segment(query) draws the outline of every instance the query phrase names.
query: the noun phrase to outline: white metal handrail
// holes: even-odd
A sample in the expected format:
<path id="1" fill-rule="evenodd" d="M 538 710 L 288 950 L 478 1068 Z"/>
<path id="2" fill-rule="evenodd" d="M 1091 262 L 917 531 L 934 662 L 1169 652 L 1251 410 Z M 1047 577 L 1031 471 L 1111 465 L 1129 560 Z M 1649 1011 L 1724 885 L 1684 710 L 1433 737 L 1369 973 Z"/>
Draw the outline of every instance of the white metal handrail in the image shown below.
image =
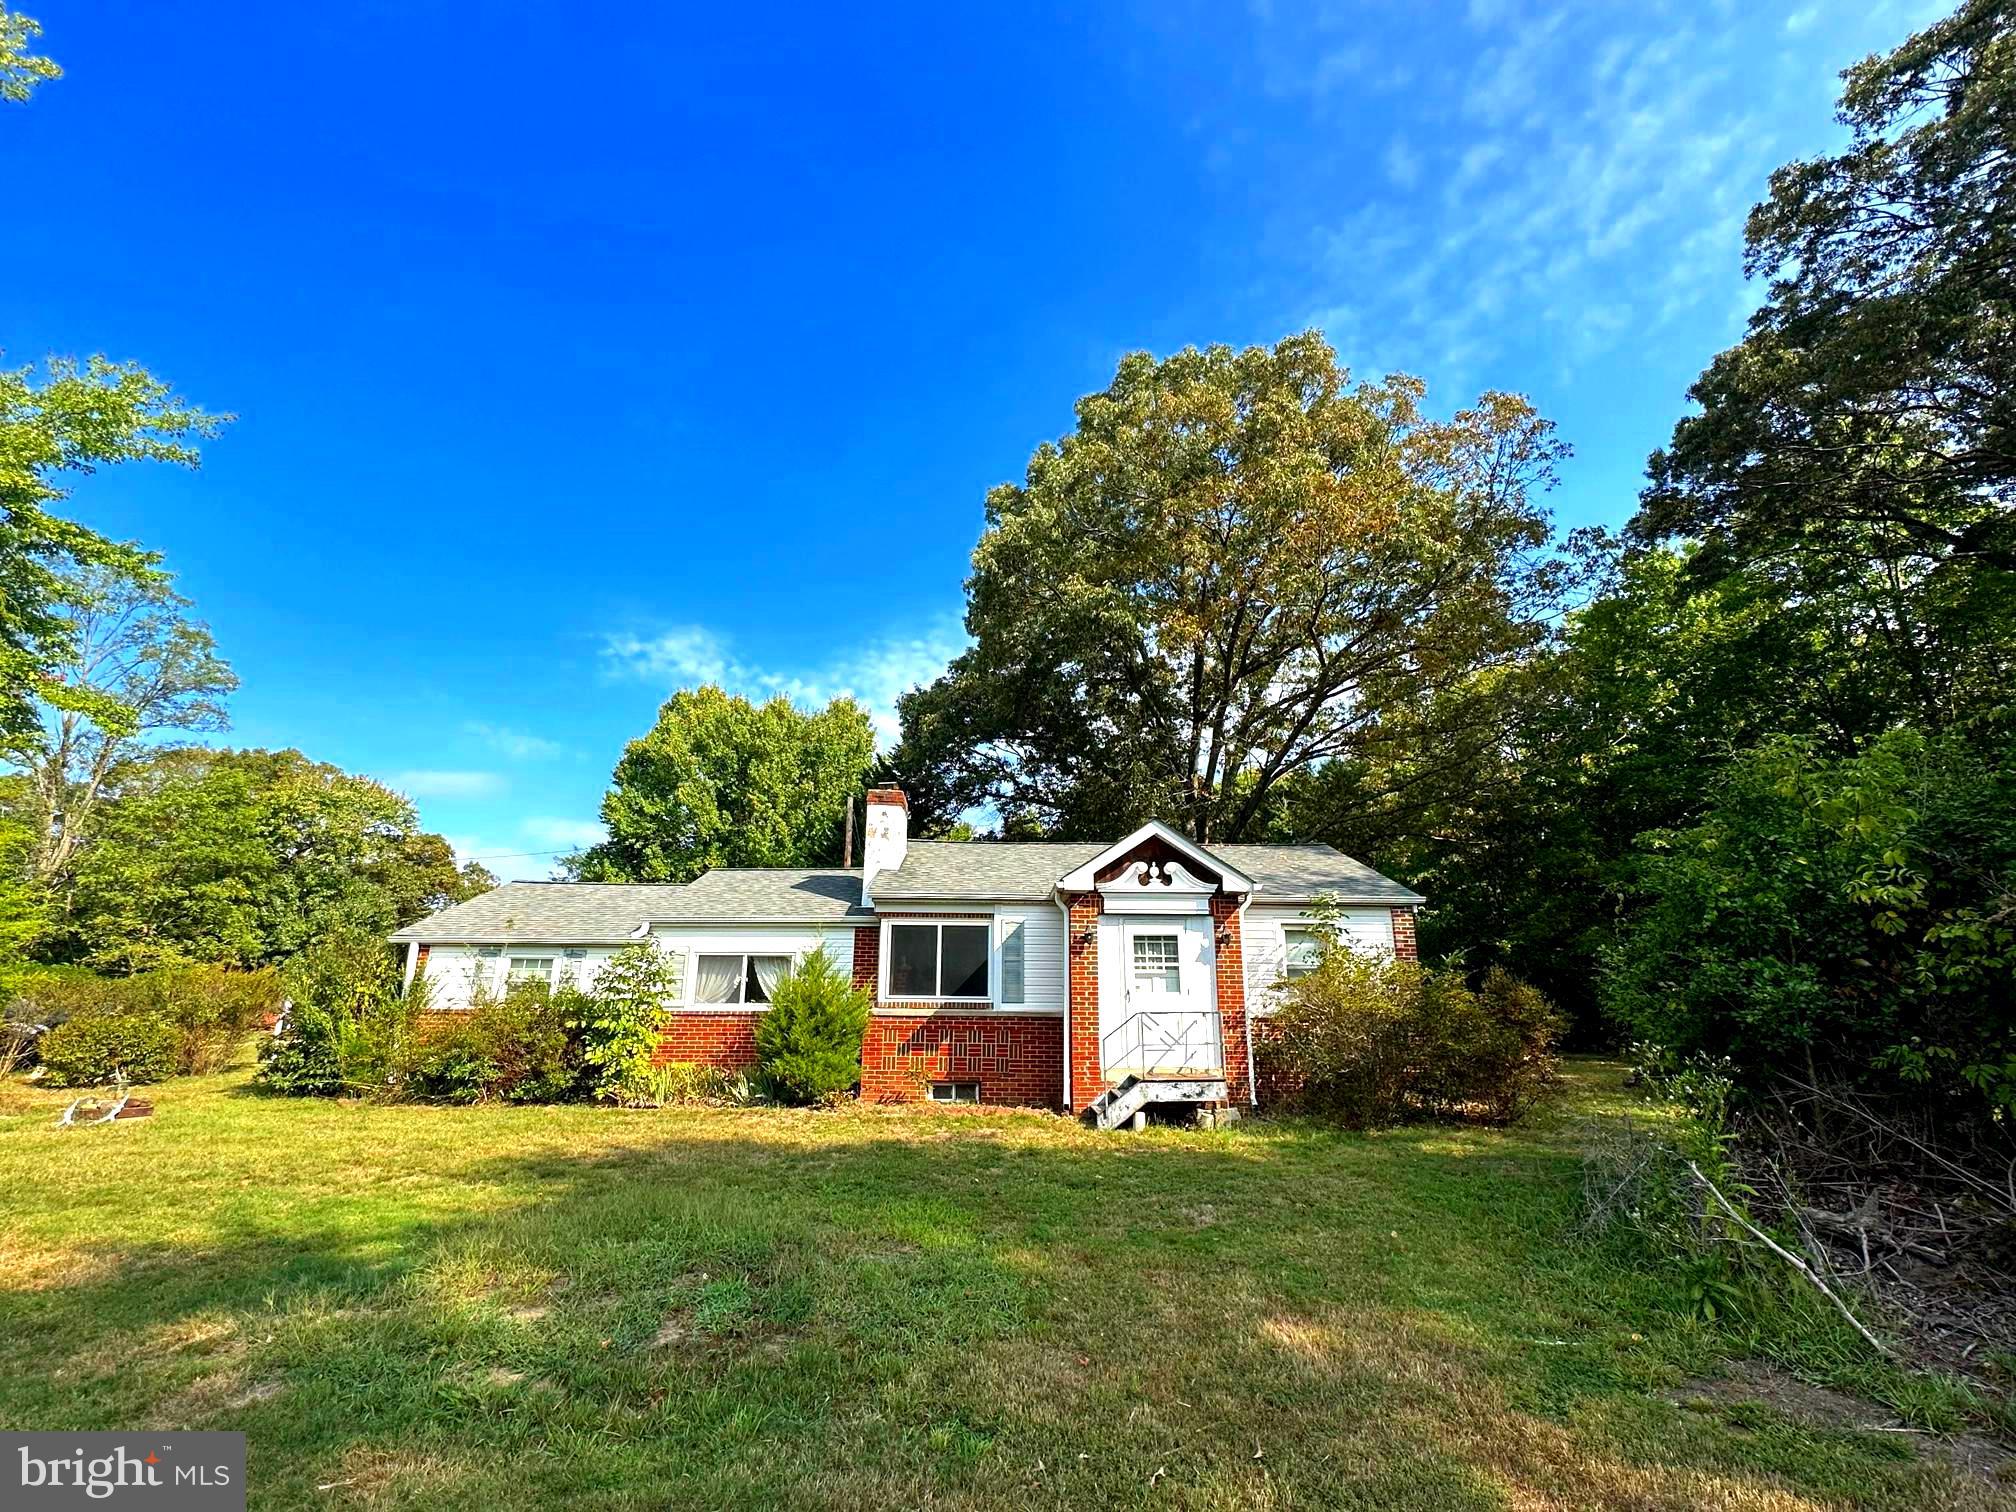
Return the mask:
<path id="1" fill-rule="evenodd" d="M 1101 1071 L 1108 1074 L 1118 1065 L 1113 1049 L 1116 1039 L 1124 1052 L 1129 1046 L 1126 1036 L 1132 1035 L 1133 1060 L 1121 1068 L 1146 1073 L 1160 1069 L 1222 1073 L 1224 1058 L 1221 1014 L 1216 1009 L 1186 1009 L 1138 1010 L 1101 1037 Z M 1148 1061 L 1150 1027 L 1161 1036 L 1153 1066 Z M 1199 1047 L 1214 1053 L 1208 1062 L 1195 1059 L 1191 1052 Z M 1207 1042 L 1201 1047 L 1193 1043 L 1200 1031 L 1209 1030 Z M 1178 1020 L 1174 1029 L 1152 1021 Z M 1172 1051 L 1180 1058 L 1170 1060 Z"/>

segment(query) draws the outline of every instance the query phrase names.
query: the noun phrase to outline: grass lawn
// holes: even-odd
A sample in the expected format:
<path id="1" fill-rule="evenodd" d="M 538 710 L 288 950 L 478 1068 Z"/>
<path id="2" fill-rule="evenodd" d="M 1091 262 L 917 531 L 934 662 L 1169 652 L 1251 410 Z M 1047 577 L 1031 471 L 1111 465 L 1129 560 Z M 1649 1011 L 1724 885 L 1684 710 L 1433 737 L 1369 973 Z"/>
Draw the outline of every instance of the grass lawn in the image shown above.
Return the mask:
<path id="1" fill-rule="evenodd" d="M 1689 1378 L 1719 1372 L 1718 1337 L 1686 1320 L 1672 1292 L 1574 1243 L 1579 1119 L 1619 1102 L 1615 1068 L 1585 1062 L 1565 1105 L 1511 1132 L 1429 1127 L 1370 1136 L 1259 1121 L 1222 1132 L 1095 1133 L 1046 1114 L 387 1107 L 269 1099 L 248 1090 L 248 1070 L 156 1088 L 154 1119 L 59 1134 L 50 1127 L 64 1094 L 0 1089 L 0 1421 L 13 1428 L 239 1428 L 249 1433 L 252 1505 L 1032 1507 L 1988 1507 L 2009 1493 L 1919 1454 L 1913 1436 L 1821 1427 L 1723 1396 L 1684 1405 Z"/>

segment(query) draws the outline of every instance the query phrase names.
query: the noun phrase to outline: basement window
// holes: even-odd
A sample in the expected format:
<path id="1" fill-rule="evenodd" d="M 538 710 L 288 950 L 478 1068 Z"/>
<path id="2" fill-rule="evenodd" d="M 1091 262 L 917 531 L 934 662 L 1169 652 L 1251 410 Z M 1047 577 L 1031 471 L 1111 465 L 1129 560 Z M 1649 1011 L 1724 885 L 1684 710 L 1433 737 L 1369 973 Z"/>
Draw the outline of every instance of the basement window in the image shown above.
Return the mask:
<path id="1" fill-rule="evenodd" d="M 980 1084 L 976 1082 L 933 1082 L 929 1089 L 929 1100 L 942 1103 L 964 1103 L 977 1104 L 980 1100 Z"/>

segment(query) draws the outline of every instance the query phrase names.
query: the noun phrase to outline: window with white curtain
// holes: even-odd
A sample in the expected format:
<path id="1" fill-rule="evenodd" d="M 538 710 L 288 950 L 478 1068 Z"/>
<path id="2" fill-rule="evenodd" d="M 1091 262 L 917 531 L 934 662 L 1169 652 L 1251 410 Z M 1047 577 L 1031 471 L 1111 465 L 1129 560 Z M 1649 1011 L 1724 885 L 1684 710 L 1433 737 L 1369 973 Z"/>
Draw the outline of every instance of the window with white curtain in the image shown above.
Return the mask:
<path id="1" fill-rule="evenodd" d="M 702 954 L 697 957 L 694 996 L 695 1004 L 764 1004 L 770 1002 L 776 986 L 791 969 L 790 955 L 758 954 Z"/>

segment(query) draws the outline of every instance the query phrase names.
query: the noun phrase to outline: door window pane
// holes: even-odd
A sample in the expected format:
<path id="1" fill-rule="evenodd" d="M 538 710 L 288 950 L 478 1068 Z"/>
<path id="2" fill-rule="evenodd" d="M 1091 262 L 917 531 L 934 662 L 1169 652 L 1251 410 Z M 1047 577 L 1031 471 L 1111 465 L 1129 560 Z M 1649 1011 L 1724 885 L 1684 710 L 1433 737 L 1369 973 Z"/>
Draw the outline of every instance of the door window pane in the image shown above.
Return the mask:
<path id="1" fill-rule="evenodd" d="M 1181 989 L 1178 941 L 1176 935 L 1135 935 L 1132 942 L 1133 971 L 1135 987 L 1147 991 L 1180 995 Z"/>
<path id="2" fill-rule="evenodd" d="M 950 998 L 986 998 L 988 994 L 988 945 L 990 928 L 984 924 L 942 926 L 941 961 L 942 996 Z"/>
<path id="3" fill-rule="evenodd" d="M 890 928 L 890 959 L 888 973 L 889 991 L 892 998 L 931 998 L 937 996 L 937 925 L 894 924 Z"/>

